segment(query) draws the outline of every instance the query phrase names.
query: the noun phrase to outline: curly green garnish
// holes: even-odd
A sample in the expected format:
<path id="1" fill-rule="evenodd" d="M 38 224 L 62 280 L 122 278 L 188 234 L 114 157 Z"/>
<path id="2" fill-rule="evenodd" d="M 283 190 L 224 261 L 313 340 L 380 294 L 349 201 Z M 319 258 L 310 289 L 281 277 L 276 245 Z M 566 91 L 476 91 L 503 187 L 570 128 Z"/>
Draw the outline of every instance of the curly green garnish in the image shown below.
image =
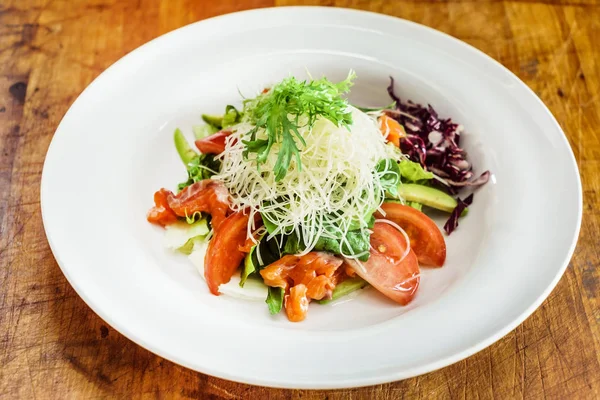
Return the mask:
<path id="1" fill-rule="evenodd" d="M 352 70 L 345 80 L 335 84 L 324 78 L 309 81 L 300 81 L 293 77 L 287 78 L 266 92 L 253 99 L 244 102 L 244 115 L 247 120 L 256 126 L 249 132 L 250 140 L 242 142 L 247 146 L 243 156 L 247 157 L 251 153 L 256 153 L 256 160 L 258 167 L 266 161 L 272 147 L 276 142 L 280 145 L 274 169 L 276 182 L 284 178 L 294 157 L 299 168 L 301 168 L 299 144 L 307 145 L 299 132 L 299 128 L 307 126 L 311 129 L 317 119 L 321 117 L 329 120 L 337 126 L 348 126 L 352 124 L 352 115 L 347 101 L 341 97 L 350 90 L 355 74 Z M 263 129 L 266 134 L 266 139 L 257 137 Z"/>

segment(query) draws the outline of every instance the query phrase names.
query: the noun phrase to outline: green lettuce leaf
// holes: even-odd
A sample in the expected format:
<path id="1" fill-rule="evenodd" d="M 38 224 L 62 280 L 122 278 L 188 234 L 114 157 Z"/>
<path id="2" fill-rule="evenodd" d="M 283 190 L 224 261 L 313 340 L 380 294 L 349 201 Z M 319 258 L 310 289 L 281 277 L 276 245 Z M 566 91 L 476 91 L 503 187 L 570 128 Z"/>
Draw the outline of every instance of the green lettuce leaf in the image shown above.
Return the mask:
<path id="1" fill-rule="evenodd" d="M 383 107 L 364 107 L 353 105 L 356 108 L 365 113 L 370 112 L 382 111 L 388 109 L 395 109 L 396 105 L 395 101 L 393 102 L 387 106 Z"/>
<path id="2" fill-rule="evenodd" d="M 407 205 L 416 209 L 420 211 L 422 211 L 422 209 L 423 205 L 420 203 L 412 201 L 407 201 L 406 204 Z"/>
<path id="3" fill-rule="evenodd" d="M 367 230 L 356 230 L 348 232 L 344 241 L 337 239 L 322 237 L 319 238 L 314 249 L 318 251 L 326 251 L 338 255 L 343 253 L 345 255 L 354 255 L 370 251 L 369 250 L 369 244 L 370 236 Z M 369 256 L 368 253 L 358 258 L 362 261 L 367 261 Z"/>
<path id="4" fill-rule="evenodd" d="M 267 303 L 269 310 L 270 314 L 274 315 L 280 312 L 283 306 L 284 294 L 284 290 L 279 287 L 268 287 L 268 294 L 265 302 Z"/>
<path id="5" fill-rule="evenodd" d="M 430 172 L 424 170 L 419 163 L 414 162 L 407 160 L 403 160 L 398 164 L 399 166 L 400 173 L 404 181 L 413 182 L 417 182 L 425 180 L 429 180 L 433 178 L 433 174 Z"/>
<path id="6" fill-rule="evenodd" d="M 286 254 L 296 254 L 301 252 L 304 248 L 303 244 L 302 244 L 300 239 L 297 234 L 293 234 L 285 237 L 285 243 L 283 247 L 283 253 Z"/>
<path id="7" fill-rule="evenodd" d="M 262 213 L 261 212 L 261 217 L 264 225 L 268 233 L 271 234 L 277 229 L 277 225 L 270 220 L 267 216 Z"/>
<path id="8" fill-rule="evenodd" d="M 191 224 L 183 221 L 178 221 L 172 224 L 167 225 L 165 235 L 166 246 L 171 249 L 176 250 L 189 255 L 193 249 L 194 243 L 197 240 L 203 240 L 209 232 L 209 230 L 206 217 L 199 220 Z"/>
<path id="9" fill-rule="evenodd" d="M 228 105 L 226 106 L 225 115 L 223 116 L 222 123 L 222 128 L 226 128 L 234 125 L 240 122 L 242 118 L 242 114 L 233 106 L 232 105 Z"/>
<path id="10" fill-rule="evenodd" d="M 239 285 L 241 287 L 243 287 L 248 277 L 255 272 L 256 272 L 256 269 L 254 264 L 252 260 L 253 253 L 255 252 L 257 245 L 256 245 L 251 248 L 251 252 L 247 254 L 244 260 L 244 265 L 241 273 L 241 277 Z"/>
<path id="11" fill-rule="evenodd" d="M 358 259 L 362 261 L 368 261 L 368 256 L 370 236 L 366 229 L 356 229 L 348 232 L 344 240 L 329 237 L 321 236 L 317 241 L 314 248 L 315 251 L 326 251 L 338 255 L 342 254 L 347 255 L 355 255 L 367 252 Z M 283 249 L 283 254 L 297 254 L 304 250 L 304 244 L 296 234 L 285 236 L 285 242 Z M 369 221 L 371 228 L 373 226 Z"/>
<path id="12" fill-rule="evenodd" d="M 398 192 L 397 188 L 400 181 L 401 171 L 398 163 L 391 159 L 383 159 L 378 162 L 375 168 L 380 180 L 382 187 L 393 196 L 397 196 Z"/>
<path id="13" fill-rule="evenodd" d="M 202 180 L 210 178 L 221 169 L 221 161 L 215 159 L 214 155 L 210 154 L 200 154 L 193 158 L 187 165 L 188 179 L 177 186 L 179 191 L 192 184 Z"/>
<path id="14" fill-rule="evenodd" d="M 267 236 L 263 236 L 255 247 L 254 251 L 251 252 L 251 260 L 254 268 L 258 271 L 262 269 L 268 265 L 280 259 L 282 255 L 280 248 L 280 237 L 274 237 L 267 241 Z M 258 256 L 260 252 L 260 261 Z"/>

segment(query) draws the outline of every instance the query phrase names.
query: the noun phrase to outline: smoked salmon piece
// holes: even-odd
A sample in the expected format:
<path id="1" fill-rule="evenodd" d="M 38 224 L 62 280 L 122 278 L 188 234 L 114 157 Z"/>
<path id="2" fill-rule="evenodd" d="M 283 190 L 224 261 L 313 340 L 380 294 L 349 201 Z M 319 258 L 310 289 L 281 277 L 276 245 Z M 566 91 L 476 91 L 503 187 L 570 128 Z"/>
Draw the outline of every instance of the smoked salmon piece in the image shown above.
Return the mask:
<path id="1" fill-rule="evenodd" d="M 149 212 L 147 218 L 149 222 L 156 223 L 163 226 L 167 225 L 176 221 L 178 217 L 190 217 L 197 212 L 205 212 L 210 214 L 212 227 L 216 230 L 226 218 L 229 211 L 229 198 L 227 190 L 223 185 L 210 179 L 206 179 L 195 183 L 183 189 L 180 193 L 176 194 L 164 188 L 156 192 L 154 196 L 155 205 Z"/>
<path id="2" fill-rule="evenodd" d="M 343 264 L 343 260 L 328 253 L 322 252 L 311 252 L 303 256 L 287 255 L 263 269 L 260 273 L 266 285 L 274 287 L 282 287 L 286 292 L 284 304 L 289 320 L 295 322 L 305 319 L 310 299 L 319 300 L 330 297 L 343 272 L 339 267 Z"/>

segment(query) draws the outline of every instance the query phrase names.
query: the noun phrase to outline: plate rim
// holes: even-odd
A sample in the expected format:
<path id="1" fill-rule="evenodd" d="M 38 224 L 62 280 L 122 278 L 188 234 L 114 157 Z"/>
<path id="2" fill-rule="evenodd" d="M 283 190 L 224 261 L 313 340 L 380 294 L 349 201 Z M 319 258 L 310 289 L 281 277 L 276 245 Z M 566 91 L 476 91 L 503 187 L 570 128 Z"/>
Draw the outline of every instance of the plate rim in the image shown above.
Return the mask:
<path id="1" fill-rule="evenodd" d="M 310 6 L 285 6 L 283 7 L 269 7 L 228 13 L 197 21 L 183 26 L 159 36 L 134 49 L 120 58 L 99 74 L 74 100 L 56 128 L 46 154 L 43 166 L 40 184 L 40 203 L 43 226 L 50 248 L 57 263 L 70 285 L 91 310 L 114 329 L 131 341 L 158 356 L 195 371 L 234 382 L 284 389 L 332 389 L 362 387 L 402 380 L 432 372 L 460 361 L 488 347 L 508 334 L 526 320 L 538 308 L 554 289 L 562 277 L 572 258 L 580 235 L 583 211 L 583 201 L 582 186 L 579 168 L 572 148 L 564 131 L 550 110 L 530 87 L 525 84 L 518 76 L 495 59 L 473 46 L 455 37 L 425 25 L 398 17 L 370 11 L 338 7 Z M 52 239 L 46 216 L 50 213 L 44 204 L 44 193 L 48 191 L 45 177 L 48 173 L 47 164 L 48 156 L 56 142 L 55 138 L 63 123 L 70 113 L 73 105 L 93 87 L 103 80 L 109 72 L 138 52 L 181 31 L 206 22 L 224 19 L 234 15 L 286 12 L 295 9 L 309 10 L 315 12 L 367 15 L 371 18 L 379 18 L 409 25 L 451 41 L 500 68 L 507 74 L 539 104 L 550 121 L 562 134 L 561 139 L 566 146 L 568 157 L 575 169 L 577 190 L 575 194 L 577 207 L 577 220 L 572 240 L 567 252 L 551 282 L 529 307 L 497 332 L 459 352 L 419 366 L 398 371 L 364 377 L 359 380 L 344 383 L 346 378 L 339 378 L 315 385 L 270 379 L 252 378 L 230 374 L 225 371 L 212 371 L 208 368 L 202 369 L 175 355 L 169 354 L 129 331 L 126 326 L 114 321 L 108 313 L 90 299 L 83 288 L 77 285 L 63 265 L 59 251 Z"/>

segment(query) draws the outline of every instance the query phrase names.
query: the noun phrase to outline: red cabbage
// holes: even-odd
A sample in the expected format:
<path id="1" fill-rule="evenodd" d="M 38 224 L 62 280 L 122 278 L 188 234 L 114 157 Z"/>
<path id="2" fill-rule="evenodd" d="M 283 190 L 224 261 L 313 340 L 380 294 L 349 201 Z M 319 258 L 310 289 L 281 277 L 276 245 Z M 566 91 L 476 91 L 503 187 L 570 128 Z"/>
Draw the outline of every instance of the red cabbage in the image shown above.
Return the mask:
<path id="1" fill-rule="evenodd" d="M 429 105 L 425 107 L 410 101 L 404 102 L 394 93 L 394 79 L 390 76 L 391 82 L 387 89 L 390 96 L 395 102 L 395 110 L 385 110 L 387 115 L 397 120 L 405 129 L 407 136 L 401 139 L 401 150 L 409 156 L 412 161 L 419 162 L 423 168 L 434 173 L 445 181 L 451 187 L 478 186 L 485 184 L 488 180 L 490 174 L 487 170 L 477 178 L 473 179 L 473 166 L 467 159 L 467 152 L 460 147 L 460 138 L 463 127 L 449 119 L 440 119 L 436 111 Z"/>
<path id="2" fill-rule="evenodd" d="M 449 235 L 458 227 L 458 220 L 462 212 L 472 203 L 473 199 L 473 192 L 463 200 L 457 197 L 457 205 L 452 212 L 451 215 L 445 224 L 444 227 L 445 232 Z"/>
<path id="3" fill-rule="evenodd" d="M 390 76 L 391 82 L 387 89 L 390 96 L 395 102 L 395 109 L 390 109 L 383 111 L 389 116 L 398 121 L 405 129 L 407 136 L 400 141 L 400 146 L 403 153 L 407 154 L 412 161 L 420 163 L 424 169 L 433 173 L 443 180 L 445 185 L 436 180 L 431 181 L 435 186 L 444 189 L 452 195 L 457 195 L 460 189 L 468 186 L 477 187 L 487 183 L 491 174 L 487 170 L 478 177 L 474 179 L 473 166 L 467 159 L 467 152 L 459 146 L 463 127 L 449 119 L 441 119 L 431 105 L 424 106 L 409 101 L 403 102 L 394 91 L 394 79 Z M 459 217 L 464 209 L 472 203 L 473 193 L 463 200 L 457 198 L 458 204 L 443 228 L 448 235 L 457 228 Z"/>

